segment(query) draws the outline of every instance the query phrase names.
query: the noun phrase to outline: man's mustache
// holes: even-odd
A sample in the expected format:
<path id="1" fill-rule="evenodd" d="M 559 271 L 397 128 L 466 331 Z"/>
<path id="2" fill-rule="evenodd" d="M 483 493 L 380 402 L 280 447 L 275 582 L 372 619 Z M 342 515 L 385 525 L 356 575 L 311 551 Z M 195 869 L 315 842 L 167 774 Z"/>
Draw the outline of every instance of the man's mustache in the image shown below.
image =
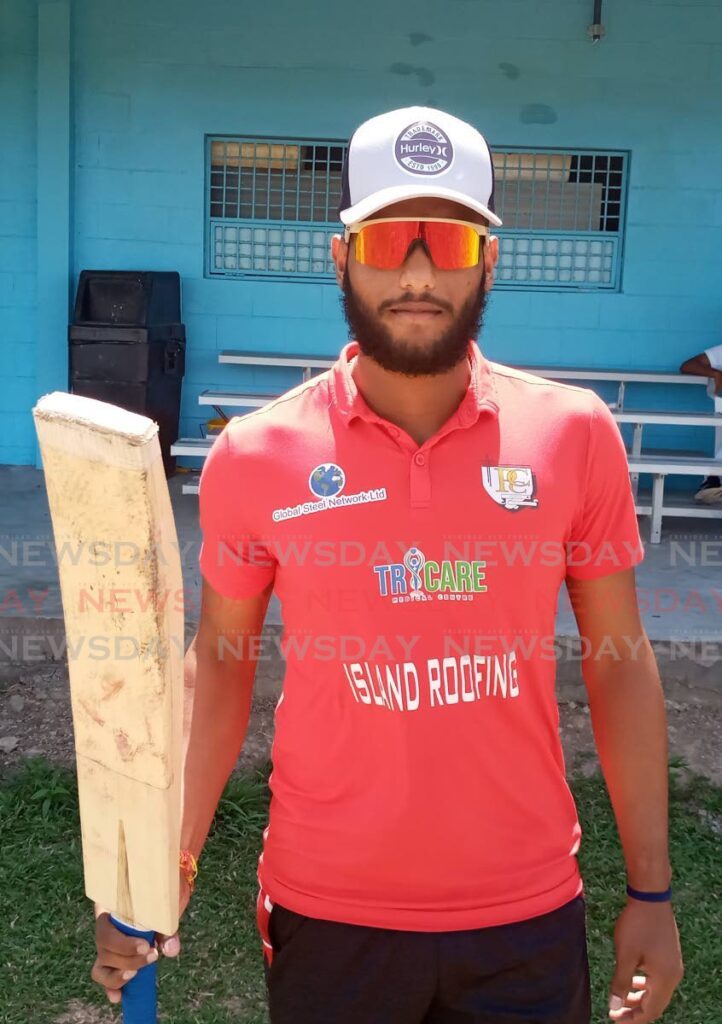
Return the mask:
<path id="1" fill-rule="evenodd" d="M 420 298 L 414 299 L 407 296 L 399 299 L 389 300 L 385 300 L 378 307 L 379 313 L 387 309 L 407 305 L 422 304 L 435 306 L 440 309 L 453 314 L 453 308 L 451 304 L 442 300 L 426 298 Z"/>

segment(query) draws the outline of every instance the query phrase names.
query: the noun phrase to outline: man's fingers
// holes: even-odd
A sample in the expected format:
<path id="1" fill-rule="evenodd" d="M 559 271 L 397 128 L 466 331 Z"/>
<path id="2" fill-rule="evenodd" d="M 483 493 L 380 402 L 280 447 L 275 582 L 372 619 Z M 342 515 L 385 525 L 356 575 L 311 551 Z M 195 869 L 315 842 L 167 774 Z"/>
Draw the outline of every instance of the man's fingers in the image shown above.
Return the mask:
<path id="1" fill-rule="evenodd" d="M 672 990 L 666 995 L 664 989 L 660 990 L 660 986 L 654 987 L 643 977 L 634 977 L 633 982 L 635 988 L 629 991 L 622 1007 L 609 1013 L 610 1019 L 620 1021 L 624 1024 L 650 1024 L 660 1019 L 671 998 Z"/>
<path id="2" fill-rule="evenodd" d="M 174 957 L 179 954 L 181 947 L 179 935 L 177 932 L 170 936 L 158 934 L 156 938 L 156 945 L 164 956 L 169 957 Z"/>
<path id="3" fill-rule="evenodd" d="M 107 950 L 119 955 L 128 957 L 137 956 L 143 956 L 151 952 L 151 947 L 145 939 L 127 935 L 119 930 L 112 922 L 108 914 L 102 914 L 97 918 L 95 931 L 97 948 Z"/>
<path id="4" fill-rule="evenodd" d="M 640 1007 L 647 991 L 647 981 L 645 975 L 634 975 L 631 980 L 631 986 L 624 999 L 614 993 L 610 998 L 610 1004 L 609 1017 L 613 1020 L 620 1020 L 627 1024 L 632 1024 L 640 1019 L 638 1015 Z"/>
<path id="5" fill-rule="evenodd" d="M 646 996 L 646 992 L 643 991 L 639 992 L 630 992 L 626 998 L 622 1006 L 618 1009 L 610 1009 L 609 1016 L 611 1020 L 621 1021 L 624 1024 L 641 1024 L 642 1021 L 647 1019 L 645 1015 L 645 1009 L 643 1002 Z"/>
<path id="6" fill-rule="evenodd" d="M 120 1003 L 122 996 L 122 989 L 141 969 L 158 960 L 160 953 L 169 957 L 177 956 L 180 951 L 180 940 L 177 932 L 169 936 L 156 933 L 154 946 L 150 946 L 146 940 L 126 935 L 115 927 L 106 911 L 96 916 L 96 936 L 97 958 L 91 971 L 91 979 L 104 988 L 108 1000 L 112 1003 Z"/>
<path id="7" fill-rule="evenodd" d="M 146 940 L 124 934 L 112 924 L 106 912 L 96 917 L 96 941 L 97 957 L 91 971 L 91 979 L 104 988 L 108 1000 L 112 1003 L 120 1003 L 122 987 L 137 974 L 139 970 L 158 960 L 159 952 L 155 947 L 151 947 Z"/>
<path id="8" fill-rule="evenodd" d="M 131 969 L 137 971 L 151 963 L 157 961 L 159 955 L 157 950 L 153 949 L 149 953 L 142 955 L 136 953 L 129 956 L 120 954 L 106 948 L 98 947 L 98 958 L 103 966 L 122 970 Z"/>
<path id="9" fill-rule="evenodd" d="M 616 967 L 610 988 L 609 1007 L 609 1017 L 614 1020 L 626 1019 L 629 1014 L 629 1009 L 627 1003 L 627 994 L 632 990 L 634 974 L 637 965 L 631 956 L 625 956 L 618 952 Z"/>
<path id="10" fill-rule="evenodd" d="M 130 969 L 119 969 L 103 966 L 97 959 L 91 970 L 91 980 L 102 986 L 107 990 L 120 990 L 138 972 Z"/>
<path id="11" fill-rule="evenodd" d="M 664 1004 L 658 1001 L 651 1001 L 651 995 L 648 991 L 643 997 L 640 1005 L 631 1007 L 626 1007 L 613 1016 L 610 1011 L 610 1017 L 614 1020 L 618 1020 L 625 1024 L 653 1024 L 651 1023 L 660 1019 L 664 1009 Z"/>

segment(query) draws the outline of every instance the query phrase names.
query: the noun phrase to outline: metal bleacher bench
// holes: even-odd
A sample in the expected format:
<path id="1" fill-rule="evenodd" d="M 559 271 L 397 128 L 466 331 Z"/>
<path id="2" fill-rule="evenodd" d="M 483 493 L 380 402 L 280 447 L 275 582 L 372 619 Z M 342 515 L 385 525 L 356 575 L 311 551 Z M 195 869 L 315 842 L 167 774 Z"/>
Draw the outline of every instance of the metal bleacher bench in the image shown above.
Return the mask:
<path id="1" fill-rule="evenodd" d="M 653 476 L 652 494 L 648 500 L 637 495 L 636 508 L 638 515 L 651 515 L 650 542 L 655 545 L 660 541 L 663 516 L 671 516 L 705 518 L 722 518 L 722 507 L 698 504 L 694 500 L 691 495 L 677 495 L 665 503 L 664 490 L 666 476 L 672 474 L 695 476 L 706 476 L 719 475 L 720 463 L 714 459 L 691 457 L 683 459 L 671 456 L 648 455 L 630 456 L 629 461 L 630 472 L 636 474 L 647 473 Z"/>
<path id="2" fill-rule="evenodd" d="M 616 402 L 610 403 L 610 407 L 620 412 L 624 410 L 625 388 L 629 383 L 698 385 L 705 385 L 711 394 L 709 378 L 692 375 L 673 374 L 654 371 L 644 372 L 528 366 L 520 368 L 525 372 L 548 379 L 563 381 L 616 382 L 618 386 Z M 295 367 L 301 369 L 303 381 L 310 379 L 313 370 L 319 371 L 330 368 L 335 360 L 330 358 L 298 355 L 292 356 L 224 350 L 219 353 L 218 360 L 220 364 L 248 365 L 253 366 Z M 198 404 L 242 408 L 260 407 L 277 395 L 258 396 L 236 392 L 209 391 L 201 392 Z"/>
<path id="3" fill-rule="evenodd" d="M 722 416 L 716 413 L 633 410 L 614 410 L 613 414 L 617 423 L 630 423 L 634 426 L 632 446 L 629 453 L 630 463 L 630 472 L 633 491 L 636 497 L 638 488 L 639 474 L 631 469 L 631 461 L 642 456 L 643 429 L 646 424 L 685 427 L 702 427 L 722 428 Z M 679 460 L 689 456 L 705 458 L 701 453 L 686 453 L 671 450 L 655 453 Z M 717 472 L 709 475 L 718 475 L 720 466 L 717 462 Z"/>
<path id="4" fill-rule="evenodd" d="M 302 368 L 302 380 L 310 379 L 312 369 L 322 370 L 330 368 L 335 360 L 327 357 L 296 355 L 276 355 L 268 353 L 262 353 L 240 352 L 232 350 L 224 350 L 219 353 L 218 360 L 220 364 L 228 364 Z"/>
<path id="5" fill-rule="evenodd" d="M 520 368 L 525 372 L 548 379 L 583 383 L 610 382 L 617 384 L 617 399 L 609 404 L 617 423 L 633 423 L 633 438 L 629 458 L 629 468 L 638 514 L 651 516 L 650 541 L 654 544 L 660 541 L 663 516 L 684 516 L 703 518 L 722 518 L 722 507 L 698 505 L 690 498 L 678 495 L 665 503 L 664 486 L 667 475 L 677 474 L 691 476 L 719 475 L 720 463 L 696 453 L 687 453 L 670 450 L 654 454 L 642 454 L 644 425 L 722 427 L 722 416 L 709 412 L 685 412 L 636 410 L 624 408 L 625 386 L 634 383 L 666 385 L 705 386 L 709 395 L 714 394 L 708 377 L 651 371 L 645 372 L 528 366 Z M 300 368 L 303 382 L 332 366 L 336 358 L 307 355 L 279 355 L 257 352 L 224 350 L 219 353 L 218 363 L 263 367 Z M 280 392 L 263 394 L 258 391 L 225 391 L 205 390 L 198 399 L 200 405 L 213 407 L 221 414 L 223 407 L 250 410 L 260 408 L 277 397 Z M 173 455 L 204 458 L 215 438 L 211 436 L 204 438 L 181 438 L 170 447 Z M 637 495 L 640 474 L 650 474 L 653 478 L 651 496 Z M 198 493 L 198 484 L 196 480 L 183 485 L 183 493 Z"/>
<path id="6" fill-rule="evenodd" d="M 625 386 L 631 383 L 687 385 L 704 385 L 711 395 L 710 379 L 706 377 L 683 374 L 677 374 L 655 371 L 640 372 L 609 370 L 564 368 L 534 367 L 524 367 L 525 372 L 550 379 L 562 381 L 609 382 L 616 382 L 618 386 L 617 402 L 613 406 L 620 411 L 624 408 Z"/>

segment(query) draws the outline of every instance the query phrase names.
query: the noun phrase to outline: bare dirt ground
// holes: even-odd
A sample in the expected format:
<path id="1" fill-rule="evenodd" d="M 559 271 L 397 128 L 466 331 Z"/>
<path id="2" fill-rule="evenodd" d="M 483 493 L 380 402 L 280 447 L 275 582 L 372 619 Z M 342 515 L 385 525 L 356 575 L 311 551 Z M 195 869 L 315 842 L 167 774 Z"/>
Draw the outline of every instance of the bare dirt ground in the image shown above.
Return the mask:
<path id="1" fill-rule="evenodd" d="M 117 1012 L 110 1009 L 103 1010 L 79 1000 L 71 1000 L 65 1010 L 59 1016 L 54 1019 L 53 1024 L 117 1024 L 118 1019 Z"/>
<path id="2" fill-rule="evenodd" d="M 28 757 L 42 755 L 55 763 L 70 766 L 74 763 L 72 722 L 66 662 L 42 662 L 30 664 L 0 664 L 0 770 L 18 766 Z M 722 785 L 721 734 L 719 716 L 713 706 L 667 701 L 667 707 L 671 756 L 683 759 L 690 772 L 705 775 L 718 785 Z M 559 703 L 561 735 L 568 770 L 592 774 L 598 767 L 588 707 L 580 701 L 563 700 Z M 273 732 L 273 716 L 276 700 L 274 696 L 264 696 L 270 687 L 264 686 L 256 696 L 249 728 L 237 769 L 242 770 L 260 765 L 269 758 Z"/>
<path id="3" fill-rule="evenodd" d="M 43 662 L 30 665 L 0 664 L 0 770 L 19 765 L 28 757 L 41 756 L 56 764 L 74 767 L 74 746 L 67 662 Z M 257 696 L 242 753 L 236 769 L 242 771 L 262 764 L 269 756 L 272 737 L 275 700 Z"/>

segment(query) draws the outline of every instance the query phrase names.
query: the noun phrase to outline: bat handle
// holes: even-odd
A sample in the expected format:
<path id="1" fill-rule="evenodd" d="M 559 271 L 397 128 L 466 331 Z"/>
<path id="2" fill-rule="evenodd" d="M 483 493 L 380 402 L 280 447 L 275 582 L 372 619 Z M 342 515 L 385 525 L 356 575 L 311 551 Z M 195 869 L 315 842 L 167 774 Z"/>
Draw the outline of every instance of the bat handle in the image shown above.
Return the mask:
<path id="1" fill-rule="evenodd" d="M 152 963 L 140 969 L 137 974 L 122 987 L 122 1004 L 124 1024 L 157 1024 L 157 988 L 156 983 L 157 963 Z M 114 926 L 125 934 L 145 939 L 153 949 L 156 932 L 138 929 L 111 915 L 110 919 Z"/>

